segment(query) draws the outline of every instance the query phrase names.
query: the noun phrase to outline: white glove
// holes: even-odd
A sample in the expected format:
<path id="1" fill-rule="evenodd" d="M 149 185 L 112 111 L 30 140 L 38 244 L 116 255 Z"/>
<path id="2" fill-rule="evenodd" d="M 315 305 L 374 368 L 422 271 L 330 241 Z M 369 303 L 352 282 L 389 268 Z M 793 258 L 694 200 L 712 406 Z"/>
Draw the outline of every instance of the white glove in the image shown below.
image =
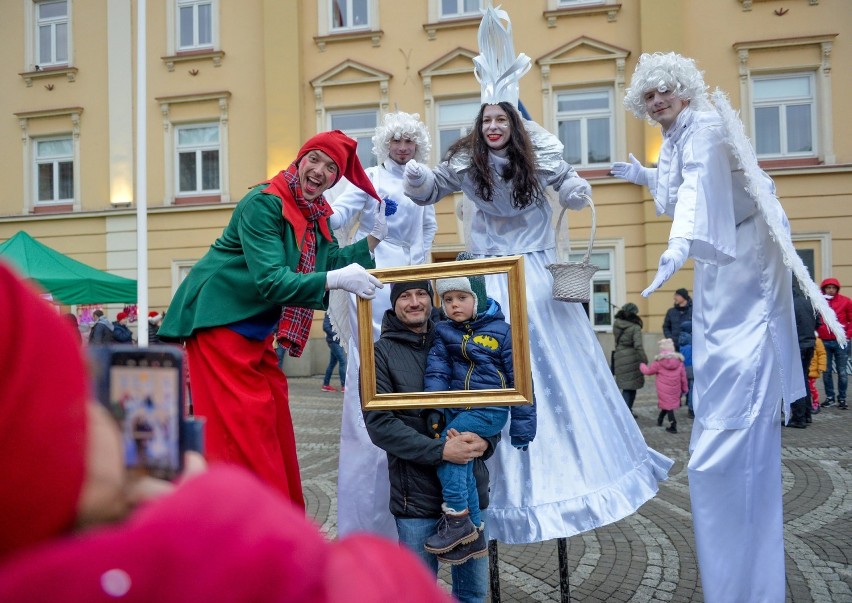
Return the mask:
<path id="1" fill-rule="evenodd" d="M 575 188 L 568 196 L 568 206 L 574 208 L 581 208 L 589 204 L 585 197 L 591 197 L 592 190 L 590 185 L 586 182 L 583 184 Z"/>
<path id="2" fill-rule="evenodd" d="M 340 214 L 335 212 L 335 213 L 328 217 L 328 223 L 329 227 L 333 230 L 337 230 L 343 226 L 343 220 Z"/>
<path id="3" fill-rule="evenodd" d="M 408 184 L 409 184 L 413 187 L 420 187 L 425 182 L 426 178 L 424 167 L 419 164 L 416 160 L 412 159 L 406 163 L 404 170 L 404 177 Z"/>
<path id="4" fill-rule="evenodd" d="M 375 288 L 383 288 L 381 281 L 374 276 L 368 273 L 362 266 L 353 263 L 343 268 L 327 272 L 327 287 L 329 290 L 336 289 L 341 289 L 355 294 L 364 299 L 371 300 L 375 298 Z"/>
<path id="5" fill-rule="evenodd" d="M 645 169 L 639 161 L 630 152 L 629 157 L 630 163 L 618 162 L 613 163 L 610 171 L 613 176 L 620 178 L 639 185 L 648 185 L 648 179 Z"/>
<path id="6" fill-rule="evenodd" d="M 668 280 L 678 270 L 682 267 L 688 256 L 691 243 L 688 239 L 682 238 L 674 238 L 669 240 L 669 245 L 666 251 L 660 256 L 658 271 L 651 285 L 643 291 L 641 295 L 646 298 Z"/>
<path id="7" fill-rule="evenodd" d="M 385 202 L 375 204 L 377 205 L 373 217 L 373 226 L 369 235 L 380 241 L 384 240 L 386 237 L 388 232 L 387 219 L 385 213 Z"/>

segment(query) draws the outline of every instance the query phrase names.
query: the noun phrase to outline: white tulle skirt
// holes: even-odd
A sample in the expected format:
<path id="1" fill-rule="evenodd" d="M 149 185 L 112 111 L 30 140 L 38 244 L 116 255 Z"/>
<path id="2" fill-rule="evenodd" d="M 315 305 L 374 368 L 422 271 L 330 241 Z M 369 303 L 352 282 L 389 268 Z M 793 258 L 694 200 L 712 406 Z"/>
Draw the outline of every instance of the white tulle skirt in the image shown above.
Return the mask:
<path id="1" fill-rule="evenodd" d="M 525 268 L 531 363 L 537 413 L 537 436 L 525 453 L 516 449 L 509 444 L 509 423 L 503 430 L 503 440 L 492 458 L 487 461 L 491 479 L 491 494 L 486 516 L 490 537 L 506 544 L 529 543 L 570 536 L 614 522 L 631 514 L 657 493 L 659 481 L 665 480 L 673 461 L 648 447 L 614 380 L 584 309 L 580 304 L 553 301 L 551 295 L 552 278 L 544 266 L 555 261 L 552 251 L 525 254 Z M 486 280 L 488 295 L 500 303 L 510 322 L 505 275 L 489 275 Z"/>

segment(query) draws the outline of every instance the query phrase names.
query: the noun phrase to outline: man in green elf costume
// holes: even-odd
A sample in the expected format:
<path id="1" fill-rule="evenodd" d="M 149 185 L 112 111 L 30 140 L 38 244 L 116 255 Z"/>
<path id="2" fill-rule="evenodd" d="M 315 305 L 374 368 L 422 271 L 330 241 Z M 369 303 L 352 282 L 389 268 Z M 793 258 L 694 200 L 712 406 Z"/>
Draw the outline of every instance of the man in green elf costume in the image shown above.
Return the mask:
<path id="1" fill-rule="evenodd" d="M 159 331 L 160 339 L 184 342 L 187 353 L 195 414 L 206 418 L 205 446 L 208 459 L 243 465 L 280 490 L 297 505 L 304 506 L 285 376 L 279 368 L 272 344 L 273 333 L 278 326 L 279 344 L 289 348 L 290 356 L 300 356 L 309 335 L 314 309 L 326 310 L 329 289 L 341 289 L 371 300 L 382 283 L 363 268 L 374 268 L 372 253 L 387 231 L 384 209 L 356 154 L 356 142 L 338 130 L 318 134 L 305 142 L 293 164 L 270 180 L 257 185 L 237 204 L 229 224 L 178 288 Z M 326 222 L 333 212 L 322 194 L 343 176 L 376 199 L 375 227 L 368 237 L 341 249 Z"/>

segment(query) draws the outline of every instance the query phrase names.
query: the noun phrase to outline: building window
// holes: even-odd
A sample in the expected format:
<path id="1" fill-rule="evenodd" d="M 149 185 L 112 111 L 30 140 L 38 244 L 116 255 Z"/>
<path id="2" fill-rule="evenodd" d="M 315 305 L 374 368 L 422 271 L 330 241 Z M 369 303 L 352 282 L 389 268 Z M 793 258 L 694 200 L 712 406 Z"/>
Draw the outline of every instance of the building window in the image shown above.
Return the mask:
<path id="1" fill-rule="evenodd" d="M 558 4 L 560 8 L 567 8 L 584 5 L 589 5 L 604 4 L 606 0 L 558 0 Z"/>
<path id="2" fill-rule="evenodd" d="M 69 13 L 67 0 L 57 0 L 59 1 L 40 2 L 36 4 L 36 41 L 37 49 L 36 54 L 38 66 L 42 68 L 57 65 L 68 65 L 69 31 Z"/>
<path id="3" fill-rule="evenodd" d="M 216 194 L 220 192 L 220 146 L 219 125 L 208 125 L 177 126 L 176 131 L 176 154 L 177 196 L 207 194 Z"/>
<path id="4" fill-rule="evenodd" d="M 752 91 L 754 135 L 757 155 L 764 158 L 775 157 L 792 157 L 811 156 L 815 154 L 815 99 L 813 74 L 798 74 L 794 75 L 754 78 L 752 82 Z"/>
<path id="5" fill-rule="evenodd" d="M 483 6 L 482 0 L 441 0 L 440 7 L 440 18 L 454 18 L 470 16 L 478 16 Z"/>
<path id="6" fill-rule="evenodd" d="M 338 111 L 329 113 L 331 129 L 341 130 L 358 142 L 357 153 L 360 161 L 365 168 L 377 165 L 377 160 L 372 150 L 372 138 L 378 123 L 378 114 L 376 110 L 362 110 L 358 111 Z"/>
<path id="7" fill-rule="evenodd" d="M 592 278 L 590 303 L 583 305 L 595 329 L 602 330 L 607 330 L 613 326 L 613 301 L 615 290 L 614 250 L 594 249 L 589 258 L 589 262 L 599 268 Z M 572 251 L 569 255 L 569 262 L 582 262 L 586 251 L 582 251 Z"/>
<path id="8" fill-rule="evenodd" d="M 177 17 L 178 51 L 189 51 L 213 47 L 213 26 L 214 8 L 211 0 L 177 0 Z"/>
<path id="9" fill-rule="evenodd" d="M 35 161 L 36 205 L 41 205 L 73 202 L 74 194 L 74 150 L 71 136 L 60 138 L 35 140 Z"/>
<path id="10" fill-rule="evenodd" d="M 438 148 L 439 156 L 436 160 L 440 161 L 444 159 L 451 145 L 461 137 L 466 135 L 470 132 L 481 106 L 480 100 L 463 100 L 442 102 L 437 104 L 437 112 Z"/>
<path id="11" fill-rule="evenodd" d="M 556 114 L 558 137 L 564 146 L 563 157 L 566 162 L 575 166 L 588 167 L 611 163 L 613 143 L 613 127 L 612 94 L 610 90 L 600 89 L 557 93 L 556 98 Z"/>
<path id="12" fill-rule="evenodd" d="M 331 30 L 335 31 L 365 29 L 369 27 L 369 4 L 368 0 L 332 0 L 330 13 L 331 21 Z"/>

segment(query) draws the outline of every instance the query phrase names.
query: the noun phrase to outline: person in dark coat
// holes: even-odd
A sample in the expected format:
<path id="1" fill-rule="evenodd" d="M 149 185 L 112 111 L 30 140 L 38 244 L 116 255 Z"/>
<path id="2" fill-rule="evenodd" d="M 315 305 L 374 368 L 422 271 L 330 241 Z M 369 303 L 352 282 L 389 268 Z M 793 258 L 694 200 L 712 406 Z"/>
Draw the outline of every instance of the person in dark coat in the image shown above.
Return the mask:
<path id="1" fill-rule="evenodd" d="M 642 336 L 643 321 L 638 315 L 638 307 L 632 303 L 627 303 L 616 313 L 613 328 L 615 346 L 613 360 L 613 371 L 616 383 L 621 390 L 625 401 L 633 416 L 638 417 L 632 410 L 637 391 L 644 386 L 644 377 L 639 368 L 640 363 L 647 363 L 647 357 L 643 347 Z"/>
<path id="2" fill-rule="evenodd" d="M 114 327 L 113 323 L 106 318 L 103 311 L 99 309 L 92 313 L 95 322 L 91 328 L 89 335 L 89 345 L 100 345 L 112 343 L 114 339 L 113 335 Z"/>
<path id="3" fill-rule="evenodd" d="M 694 374 L 692 356 L 693 345 L 692 342 L 692 320 L 687 320 L 682 323 L 678 343 L 679 350 L 684 358 L 684 365 L 686 370 L 688 387 L 687 398 L 688 413 L 690 418 L 694 418 L 693 402 L 692 398 L 694 382 Z"/>
<path id="4" fill-rule="evenodd" d="M 684 321 L 692 319 L 692 301 L 686 288 L 678 288 L 674 294 L 674 305 L 666 313 L 663 324 L 663 331 L 665 338 L 671 339 L 675 344 L 676 351 L 679 350 L 678 343 L 681 326 Z"/>
<path id="5" fill-rule="evenodd" d="M 387 452 L 390 484 L 390 513 L 394 515 L 400 542 L 420 556 L 426 565 L 437 575 L 439 559 L 451 564 L 452 592 L 457 599 L 464 602 L 483 601 L 488 589 L 488 566 L 486 558 L 467 558 L 471 548 L 467 545 L 457 548 L 450 559 L 429 553 L 424 548 L 425 540 L 437 531 L 436 523 L 442 515 L 442 492 L 436 469 L 443 460 L 463 464 L 472 460 L 481 509 L 488 506 L 488 470 L 483 460 L 491 457 L 501 435 L 483 438 L 467 431 L 451 438 L 440 438 L 440 425 L 432 425 L 433 414 L 425 418 L 419 410 L 397 410 L 392 411 L 364 411 L 366 429 L 372 442 Z M 432 290 L 429 280 L 393 283 L 390 297 L 392 308 L 383 315 L 381 336 L 374 349 L 377 393 L 397 393 L 422 392 L 427 357 L 433 339 Z"/>
<path id="6" fill-rule="evenodd" d="M 793 279 L 793 300 L 800 355 L 802 363 L 803 377 L 807 380 L 811 362 L 813 357 L 816 343 L 816 332 L 818 325 L 817 317 L 811 302 L 807 300 L 800 288 L 798 281 Z M 786 426 L 796 428 L 806 428 L 811 421 L 811 402 L 809 392 L 803 397 L 798 399 L 791 403 L 791 419 Z"/>
<path id="7" fill-rule="evenodd" d="M 117 319 L 113 324 L 113 337 L 116 342 L 121 343 L 133 343 L 132 332 L 127 326 L 128 320 L 128 314 L 125 312 L 119 312 L 117 315 Z"/>

